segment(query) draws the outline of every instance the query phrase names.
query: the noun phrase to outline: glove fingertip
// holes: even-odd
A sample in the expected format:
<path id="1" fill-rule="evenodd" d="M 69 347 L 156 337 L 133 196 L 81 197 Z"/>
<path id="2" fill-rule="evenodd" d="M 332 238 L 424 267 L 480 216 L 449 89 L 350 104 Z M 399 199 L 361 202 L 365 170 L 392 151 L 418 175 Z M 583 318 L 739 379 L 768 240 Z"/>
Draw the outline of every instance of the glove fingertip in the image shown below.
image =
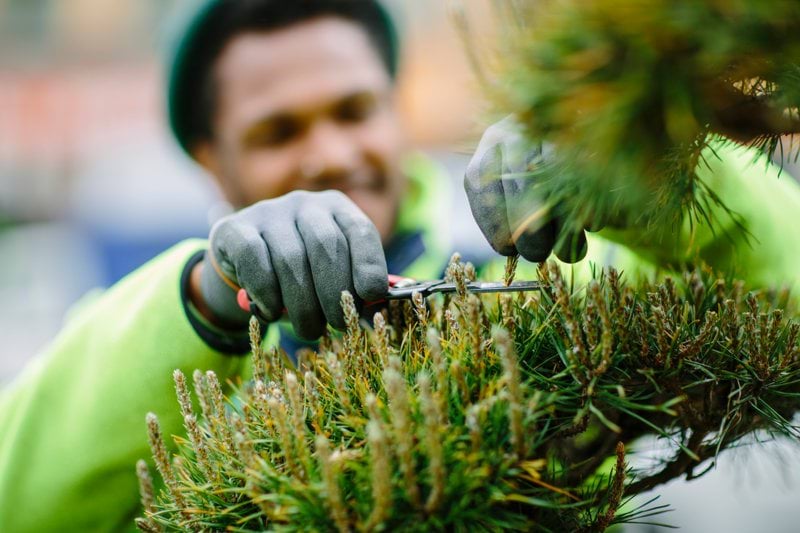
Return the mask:
<path id="1" fill-rule="evenodd" d="M 546 261 L 550 255 L 550 251 L 546 252 L 541 250 L 539 251 L 523 253 L 521 250 L 519 254 L 522 258 L 530 262 L 535 263 L 540 263 Z"/>
<path id="2" fill-rule="evenodd" d="M 330 316 L 326 318 L 328 318 L 328 322 L 335 330 L 342 331 L 346 330 L 346 324 L 343 312 L 340 312 L 335 315 Z"/>
<path id="3" fill-rule="evenodd" d="M 355 280 L 355 285 L 356 293 L 364 302 L 373 302 L 386 296 L 389 290 L 388 275 L 385 269 L 377 268 L 372 268 L 368 274 L 361 276 Z"/>
<path id="4" fill-rule="evenodd" d="M 515 246 L 520 255 L 525 259 L 532 262 L 542 262 L 546 260 L 552 252 L 555 245 L 555 224 L 551 221 L 546 224 L 541 228 L 534 232 L 527 231 L 522 233 L 517 239 Z"/>
<path id="5" fill-rule="evenodd" d="M 255 305 L 261 318 L 269 323 L 276 321 L 282 316 L 273 312 L 266 308 L 265 306 L 255 302 Z"/>
<path id="6" fill-rule="evenodd" d="M 568 235 L 562 238 L 556 247 L 555 252 L 558 259 L 566 263 L 576 263 L 582 260 L 586 257 L 588 251 L 588 247 L 584 231 L 580 231 Z"/>

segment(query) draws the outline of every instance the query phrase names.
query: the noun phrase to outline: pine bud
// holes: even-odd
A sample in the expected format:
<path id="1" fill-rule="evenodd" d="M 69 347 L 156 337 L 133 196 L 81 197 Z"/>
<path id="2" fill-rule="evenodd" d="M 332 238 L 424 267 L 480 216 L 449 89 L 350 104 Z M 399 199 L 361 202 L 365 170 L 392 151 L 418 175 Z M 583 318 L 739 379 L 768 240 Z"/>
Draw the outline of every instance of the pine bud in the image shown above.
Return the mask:
<path id="1" fill-rule="evenodd" d="M 422 332 L 427 328 L 429 318 L 429 314 L 425 300 L 420 292 L 414 291 L 412 295 L 412 299 L 416 316 Z"/>
<path id="2" fill-rule="evenodd" d="M 407 390 L 405 380 L 399 370 L 391 366 L 383 374 L 384 382 L 388 398 L 388 406 L 390 411 L 398 461 L 404 478 L 406 493 L 414 506 L 420 507 L 420 496 L 416 478 L 416 470 L 413 455 L 413 446 L 414 432 L 411 423 L 411 416 Z M 396 360 L 399 366 L 399 359 L 393 357 L 392 360 Z"/>
<path id="3" fill-rule="evenodd" d="M 389 453 L 389 442 L 382 422 L 377 415 L 376 399 L 372 394 L 365 399 L 371 414 L 367 427 L 367 440 L 369 451 L 373 501 L 372 512 L 364 529 L 369 530 L 374 530 L 388 517 L 391 511 L 392 499 L 392 484 L 391 461 Z"/>
<path id="4" fill-rule="evenodd" d="M 338 478 L 339 466 L 338 462 L 332 458 L 329 441 L 323 434 L 316 437 L 316 449 L 324 486 L 326 499 L 331 516 L 339 532 L 344 533 L 350 531 L 348 515 L 342 499 Z"/>
<path id="5" fill-rule="evenodd" d="M 205 378 L 204 374 L 199 370 L 195 370 L 193 374 L 193 378 L 195 393 L 198 399 L 201 409 L 202 416 L 208 421 L 212 415 L 211 410 L 211 403 Z"/>
<path id="6" fill-rule="evenodd" d="M 152 413 L 148 413 L 146 417 L 150 447 L 158 470 L 176 504 L 180 507 L 184 507 L 185 503 L 171 464 L 169 454 L 164 443 L 157 416 Z"/>
<path id="7" fill-rule="evenodd" d="M 515 454 L 518 459 L 523 459 L 526 455 L 525 434 L 523 425 L 524 407 L 524 400 L 519 368 L 519 364 L 513 342 L 506 331 L 500 328 L 495 328 L 494 335 L 495 343 L 503 364 L 504 374 L 504 381 L 507 387 L 509 410 L 510 441 Z"/>
<path id="8" fill-rule="evenodd" d="M 431 388 L 431 380 L 430 375 L 424 372 L 419 374 L 417 381 L 420 391 L 420 398 L 421 408 L 424 419 L 424 434 L 425 450 L 429 459 L 429 471 L 431 487 L 431 491 L 425 504 L 426 513 L 435 512 L 439 507 L 444 496 L 446 478 L 444 454 L 442 444 L 442 438 L 445 429 L 442 425 L 443 414 L 440 408 L 441 403 L 435 396 Z"/>
<path id="9" fill-rule="evenodd" d="M 139 483 L 141 502 L 143 508 L 148 516 L 154 513 L 155 494 L 153 485 L 153 481 L 146 462 L 142 460 L 139 460 L 136 465 L 137 476 Z"/>
<path id="10" fill-rule="evenodd" d="M 386 367 L 390 353 L 390 348 L 389 335 L 385 319 L 382 313 L 379 312 L 374 315 L 373 323 L 374 327 L 374 352 L 384 367 Z"/>
<path id="11" fill-rule="evenodd" d="M 304 409 L 304 404 L 301 389 L 296 374 L 291 371 L 286 371 L 285 376 L 285 385 L 291 409 L 291 416 L 296 448 L 299 462 L 304 468 L 304 473 L 307 474 L 310 461 L 310 454 L 306 440 L 308 431 Z"/>
<path id="12" fill-rule="evenodd" d="M 185 375 L 177 368 L 173 373 L 173 377 L 175 384 L 176 392 L 181 412 L 184 417 L 186 416 L 193 415 L 192 402 L 187 388 Z"/>

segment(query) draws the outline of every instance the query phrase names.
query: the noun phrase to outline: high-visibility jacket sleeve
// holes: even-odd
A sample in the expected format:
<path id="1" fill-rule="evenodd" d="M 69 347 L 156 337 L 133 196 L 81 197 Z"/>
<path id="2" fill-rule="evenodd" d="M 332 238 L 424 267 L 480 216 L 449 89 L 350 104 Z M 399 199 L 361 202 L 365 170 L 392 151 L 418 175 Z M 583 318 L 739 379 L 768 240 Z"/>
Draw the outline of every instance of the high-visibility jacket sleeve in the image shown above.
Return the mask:
<path id="1" fill-rule="evenodd" d="M 724 208 L 701 190 L 696 194 L 713 224 L 708 224 L 703 214 L 696 213 L 692 220 L 687 219 L 679 229 L 663 228 L 660 232 L 646 231 L 636 228 L 624 231 L 604 230 L 599 234 L 606 239 L 625 245 L 647 261 L 657 265 L 678 267 L 700 260 L 722 273 L 731 274 L 754 288 L 787 286 L 792 288 L 796 300 L 800 289 L 800 184 L 789 174 L 780 175 L 780 169 L 754 150 L 730 143 L 719 143 L 704 153 L 705 162 L 698 165 L 698 175 L 708 189 L 716 195 Z"/>
<path id="2" fill-rule="evenodd" d="M 567 278 L 579 285 L 586 283 L 600 270 L 612 267 L 622 271 L 629 282 L 634 283 L 641 278 L 652 279 L 667 275 L 675 276 L 680 270 L 700 262 L 713 268 L 721 274 L 745 281 L 750 289 L 790 287 L 795 309 L 800 305 L 800 183 L 752 149 L 726 143 L 719 143 L 705 153 L 705 162 L 698 169 L 698 175 L 708 189 L 716 195 L 724 207 L 712 201 L 707 193 L 700 191 L 696 194 L 713 222 L 710 226 L 700 213 L 694 214 L 701 219 L 687 220 L 679 228 L 665 227 L 659 231 L 637 227 L 624 230 L 606 228 L 598 233 L 588 233 L 589 250 L 586 259 L 574 264 L 563 264 L 553 254 L 550 259 L 560 264 Z M 504 261 L 493 261 L 482 271 L 489 279 L 500 279 L 503 274 Z M 517 278 L 532 278 L 536 277 L 535 266 L 521 261 Z"/>
<path id="3" fill-rule="evenodd" d="M 180 277 L 189 257 L 206 245 L 204 241 L 187 241 L 166 252 L 75 312 L 54 342 L 0 396 L 0 531 L 16 532 L 77 531 L 131 531 L 134 517 L 140 514 L 135 463 L 140 458 L 152 463 L 144 417 L 149 410 L 158 414 L 167 443 L 171 443 L 170 435 L 183 433 L 180 413 L 176 402 L 172 380 L 173 369 L 181 369 L 188 377 L 196 369 L 216 371 L 221 381 L 239 374 L 249 358 L 225 356 L 209 347 L 196 333 L 188 321 L 181 300 Z"/>
<path id="4" fill-rule="evenodd" d="M 251 372 L 247 333 L 217 331 L 190 307 L 181 293 L 181 278 L 208 243 L 197 239 L 180 244 L 138 270 L 93 301 L 79 305 L 55 341 L 6 390 L 0 391 L 0 532 L 109 531 L 134 530 L 133 519 L 141 514 L 134 463 L 141 458 L 152 464 L 144 416 L 151 411 L 158 415 L 167 444 L 172 444 L 171 434 L 185 435 L 171 377 L 176 367 L 190 377 L 194 369 L 214 370 L 223 384 L 227 378 L 247 380 Z M 448 253 L 439 225 L 444 215 L 436 202 L 447 196 L 441 171 L 423 156 L 415 155 L 405 163 L 410 185 L 399 216 L 398 231 L 424 230 L 425 254 L 413 263 L 407 273 L 427 278 L 436 276 L 443 270 Z M 277 324 L 266 328 L 264 346 L 278 345 L 279 337 Z"/>

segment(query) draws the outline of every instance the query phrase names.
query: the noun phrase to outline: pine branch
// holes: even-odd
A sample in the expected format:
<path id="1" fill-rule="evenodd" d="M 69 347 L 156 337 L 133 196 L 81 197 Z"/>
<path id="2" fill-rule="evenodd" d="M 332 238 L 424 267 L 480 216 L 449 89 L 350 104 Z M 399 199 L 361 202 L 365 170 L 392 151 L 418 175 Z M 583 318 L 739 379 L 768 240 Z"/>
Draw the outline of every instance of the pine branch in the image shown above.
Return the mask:
<path id="1" fill-rule="evenodd" d="M 224 397 L 213 374 L 196 373 L 196 390 L 205 414 L 187 425 L 188 438 L 176 438 L 178 452 L 169 456 L 154 415 L 147 420 L 156 465 L 167 486 L 155 499 L 140 464 L 146 510 L 138 525 L 149 530 L 191 529 L 252 531 L 473 529 L 599 531 L 638 514 L 618 511 L 625 499 L 684 475 L 691 479 L 697 467 L 758 430 L 797 436 L 798 429 L 787 422 L 800 408 L 800 326 L 795 309 L 774 309 L 775 298 L 766 292 L 746 293 L 741 284 L 704 270 L 689 272 L 683 279 L 629 288 L 617 272 L 600 273 L 585 291 L 571 291 L 554 264 L 540 268 L 543 291 L 511 299 L 490 297 L 480 301 L 465 293 L 449 299 L 421 301 L 375 319 L 375 331 L 365 331 L 353 308 L 343 342 L 334 336 L 316 353 L 305 354 L 303 373 L 256 357 L 259 379 Z M 676 455 L 658 471 L 628 469 L 619 442 L 633 442 L 644 435 L 658 435 L 672 443 Z M 185 376 L 175 373 L 180 408 L 193 418 Z M 448 271 L 461 284 L 473 274 L 455 258 Z M 663 507 L 645 507 L 644 514 L 663 512 Z M 616 456 L 614 469 L 603 465 Z"/>
<path id="2" fill-rule="evenodd" d="M 705 224 L 717 224 L 710 206 L 727 213 L 727 206 L 703 187 L 698 170 L 720 137 L 753 146 L 770 156 L 783 136 L 800 133 L 800 62 L 796 53 L 800 43 L 800 6 L 795 2 L 765 3 L 759 0 L 745 0 L 734 4 L 707 0 L 545 0 L 523 4 L 525 25 L 512 24 L 506 15 L 498 17 L 502 28 L 494 65 L 495 83 L 484 82 L 503 115 L 513 113 L 521 120 L 533 146 L 545 142 L 555 147 L 549 161 L 540 161 L 530 171 L 530 178 L 542 186 L 552 206 L 565 212 L 565 218 L 580 224 L 587 220 L 613 226 L 649 225 L 658 228 L 670 227 L 686 219 Z"/>

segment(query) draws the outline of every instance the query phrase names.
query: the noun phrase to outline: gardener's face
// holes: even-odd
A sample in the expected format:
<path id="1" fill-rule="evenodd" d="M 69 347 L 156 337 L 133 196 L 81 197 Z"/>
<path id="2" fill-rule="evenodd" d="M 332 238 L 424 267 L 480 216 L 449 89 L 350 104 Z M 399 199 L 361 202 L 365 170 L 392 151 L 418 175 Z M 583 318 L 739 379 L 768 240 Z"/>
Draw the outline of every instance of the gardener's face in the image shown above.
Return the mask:
<path id="1" fill-rule="evenodd" d="M 365 31 L 355 24 L 338 18 L 324 17 L 275 31 L 244 34 L 235 38 L 224 50 L 216 65 L 217 94 L 213 141 L 199 144 L 193 155 L 215 175 L 227 199 L 237 208 L 299 189 L 314 191 L 336 189 L 343 191 L 371 218 L 385 240 L 391 234 L 404 184 L 398 162 L 401 151 L 401 136 L 393 105 L 391 79 Z"/>

